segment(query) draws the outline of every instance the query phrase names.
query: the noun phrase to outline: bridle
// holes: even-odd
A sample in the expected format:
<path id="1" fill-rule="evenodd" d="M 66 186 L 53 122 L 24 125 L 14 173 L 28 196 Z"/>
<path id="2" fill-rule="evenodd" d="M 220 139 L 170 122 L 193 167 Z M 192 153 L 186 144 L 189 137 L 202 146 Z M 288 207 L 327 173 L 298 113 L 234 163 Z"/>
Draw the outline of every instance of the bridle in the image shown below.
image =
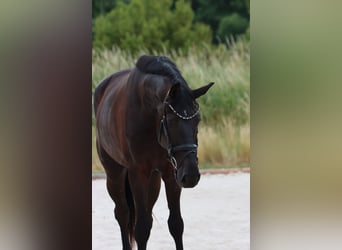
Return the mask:
<path id="1" fill-rule="evenodd" d="M 192 115 L 188 116 L 184 116 L 178 113 L 171 104 L 165 101 L 164 104 L 164 113 L 160 123 L 159 142 L 161 145 L 161 137 L 163 133 L 166 139 L 168 156 L 169 160 L 174 168 L 176 173 L 179 168 L 177 167 L 179 166 L 181 167 L 184 160 L 184 159 L 192 153 L 197 153 L 197 149 L 198 145 L 196 144 L 189 144 L 173 145 L 171 142 L 170 138 L 168 125 L 167 120 L 167 107 L 169 107 L 173 112 L 176 116 L 183 120 L 190 120 L 197 116 L 199 112 L 199 107 L 197 104 L 197 110 Z M 172 155 L 179 151 L 186 151 L 186 152 L 183 156 L 182 160 L 181 160 L 178 165 L 176 158 Z"/>

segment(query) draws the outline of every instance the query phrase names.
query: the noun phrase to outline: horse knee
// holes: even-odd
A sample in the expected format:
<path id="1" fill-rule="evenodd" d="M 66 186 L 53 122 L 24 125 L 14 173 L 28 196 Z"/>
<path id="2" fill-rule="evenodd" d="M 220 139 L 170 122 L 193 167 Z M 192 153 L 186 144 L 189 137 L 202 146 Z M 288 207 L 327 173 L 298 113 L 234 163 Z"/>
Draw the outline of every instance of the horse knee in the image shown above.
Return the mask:
<path id="1" fill-rule="evenodd" d="M 168 224 L 169 230 L 172 236 L 175 237 L 176 237 L 183 234 L 184 227 L 184 223 L 182 218 L 180 214 L 176 215 L 171 213 L 168 219 Z"/>
<path id="2" fill-rule="evenodd" d="M 127 208 L 120 206 L 116 206 L 114 210 L 114 213 L 115 217 L 119 223 L 123 223 L 128 224 L 129 218 L 129 212 L 128 208 Z"/>
<path id="3" fill-rule="evenodd" d="M 146 244 L 147 240 L 149 239 L 150 233 L 152 226 L 153 220 L 151 215 L 150 219 L 148 216 L 146 216 L 138 218 L 135 227 L 135 237 L 138 244 Z"/>
<path id="4" fill-rule="evenodd" d="M 149 232 L 151 230 L 153 221 L 152 217 L 148 218 L 150 217 L 140 217 L 142 218 L 138 218 L 136 224 L 136 230 L 138 230 L 140 232 Z"/>

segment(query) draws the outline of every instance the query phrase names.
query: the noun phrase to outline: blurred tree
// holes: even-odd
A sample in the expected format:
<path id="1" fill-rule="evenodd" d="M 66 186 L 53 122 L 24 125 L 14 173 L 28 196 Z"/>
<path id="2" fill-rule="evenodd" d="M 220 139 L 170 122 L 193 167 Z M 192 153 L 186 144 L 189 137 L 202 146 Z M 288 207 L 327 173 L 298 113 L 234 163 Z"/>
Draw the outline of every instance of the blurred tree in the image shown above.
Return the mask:
<path id="1" fill-rule="evenodd" d="M 222 35 L 229 36 L 234 36 L 243 33 L 245 33 L 249 25 L 250 11 L 249 12 L 250 0 L 217 0 L 213 1 L 207 0 L 192 0 L 192 7 L 195 12 L 195 21 L 203 22 L 204 23 L 209 24 L 213 32 L 213 42 L 217 43 L 222 39 Z M 228 17 L 234 15 L 232 14 L 237 14 L 229 19 L 234 19 L 229 21 Z M 237 20 L 243 22 L 241 25 L 237 24 Z M 241 32 L 240 27 L 245 27 L 245 28 L 245 30 Z M 227 27 L 229 23 L 232 28 L 228 29 Z M 219 28 L 221 25 L 221 31 L 218 35 Z M 248 25 L 246 27 L 244 26 L 247 20 Z M 224 33 L 223 30 L 224 30 L 229 33 Z M 225 21 L 222 20 L 225 18 Z"/>
<path id="2" fill-rule="evenodd" d="M 117 0 L 92 0 L 92 18 L 94 18 L 100 15 L 103 15 L 107 13 L 112 9 L 115 7 Z"/>
<path id="3" fill-rule="evenodd" d="M 98 16 L 95 20 L 94 27 L 94 39 L 93 43 L 94 47 L 99 47 L 103 46 L 111 48 L 114 44 L 125 50 L 134 52 L 143 47 L 151 50 L 159 51 L 165 49 L 187 49 L 192 44 L 199 44 L 199 42 L 207 43 L 211 41 L 211 31 L 209 26 L 202 24 L 193 24 L 194 14 L 189 3 L 187 3 L 183 0 L 147 0 L 143 1 L 137 0 L 131 0 L 129 4 L 118 1 L 116 7 L 107 14 Z"/>
<path id="4" fill-rule="evenodd" d="M 131 1 L 129 0 L 92 0 L 92 17 L 93 19 L 100 15 L 104 15 L 111 11 L 112 9 L 116 7 L 117 2 L 121 2 L 128 3 Z"/>
<path id="5" fill-rule="evenodd" d="M 228 37 L 232 35 L 237 35 L 245 33 L 249 25 L 249 23 L 247 19 L 243 17 L 236 13 L 233 13 L 233 14 L 223 17 L 220 21 L 217 33 L 218 38 L 223 41 Z"/>

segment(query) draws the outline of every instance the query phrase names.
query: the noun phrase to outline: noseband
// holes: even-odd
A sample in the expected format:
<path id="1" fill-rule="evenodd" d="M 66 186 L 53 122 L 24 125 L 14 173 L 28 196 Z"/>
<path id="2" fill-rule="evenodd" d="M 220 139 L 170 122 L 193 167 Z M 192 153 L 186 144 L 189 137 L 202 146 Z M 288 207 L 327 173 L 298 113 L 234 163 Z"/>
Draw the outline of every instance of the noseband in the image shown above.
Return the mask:
<path id="1" fill-rule="evenodd" d="M 185 158 L 192 153 L 197 153 L 197 147 L 199 147 L 195 144 L 190 144 L 172 145 L 170 138 L 167 120 L 167 116 L 166 107 L 168 106 L 173 112 L 176 116 L 183 120 L 189 120 L 194 118 L 199 112 L 199 107 L 198 105 L 197 111 L 193 114 L 189 116 L 184 116 L 180 114 L 173 108 L 171 104 L 170 104 L 166 102 L 165 101 L 164 112 L 162 119 L 160 123 L 159 142 L 160 144 L 161 142 L 161 137 L 164 132 L 164 134 L 166 139 L 167 145 L 168 158 L 177 173 L 178 167 L 179 166 L 181 166 Z M 179 151 L 187 151 L 178 165 L 176 158 L 173 155 Z"/>

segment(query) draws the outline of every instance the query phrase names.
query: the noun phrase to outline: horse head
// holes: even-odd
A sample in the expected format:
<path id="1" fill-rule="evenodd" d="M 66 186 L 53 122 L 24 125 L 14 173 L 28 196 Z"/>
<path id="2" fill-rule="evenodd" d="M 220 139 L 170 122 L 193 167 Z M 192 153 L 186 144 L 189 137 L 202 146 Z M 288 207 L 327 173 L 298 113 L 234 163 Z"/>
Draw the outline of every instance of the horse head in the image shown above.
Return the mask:
<path id="1" fill-rule="evenodd" d="M 162 105 L 158 112 L 158 119 L 160 120 L 159 135 L 159 144 L 166 149 L 168 153 L 169 160 L 174 168 L 176 181 L 181 187 L 190 188 L 196 186 L 200 178 L 200 174 L 198 166 L 197 148 L 198 144 L 197 136 L 198 130 L 198 125 L 200 121 L 199 109 L 199 105 L 196 101 L 196 99 L 205 94 L 214 83 L 210 83 L 193 91 L 188 86 L 178 82 L 172 85 L 167 94 Z"/>

